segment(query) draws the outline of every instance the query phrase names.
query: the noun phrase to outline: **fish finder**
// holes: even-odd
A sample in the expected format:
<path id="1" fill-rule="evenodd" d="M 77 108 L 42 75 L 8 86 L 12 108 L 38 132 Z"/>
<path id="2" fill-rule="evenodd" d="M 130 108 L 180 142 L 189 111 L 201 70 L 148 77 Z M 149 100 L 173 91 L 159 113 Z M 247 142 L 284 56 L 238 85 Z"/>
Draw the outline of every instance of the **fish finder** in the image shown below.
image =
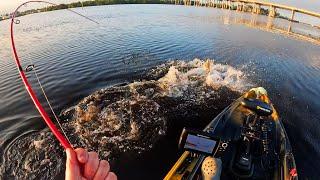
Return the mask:
<path id="1" fill-rule="evenodd" d="M 184 128 L 181 134 L 179 142 L 179 149 L 182 149 L 190 151 L 195 153 L 209 155 L 214 155 L 218 148 L 220 143 L 220 139 L 216 137 L 215 137 L 208 133 L 203 131 L 188 129 Z"/>

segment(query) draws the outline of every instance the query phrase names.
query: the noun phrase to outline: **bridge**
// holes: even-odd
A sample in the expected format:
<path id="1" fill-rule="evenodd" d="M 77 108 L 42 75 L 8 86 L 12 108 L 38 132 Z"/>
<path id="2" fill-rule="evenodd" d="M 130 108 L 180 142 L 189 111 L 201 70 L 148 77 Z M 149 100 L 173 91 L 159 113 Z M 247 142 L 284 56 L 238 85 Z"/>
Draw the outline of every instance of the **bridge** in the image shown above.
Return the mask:
<path id="1" fill-rule="evenodd" d="M 311 16 L 318 18 L 320 18 L 320 13 L 318 13 L 298 8 L 285 5 L 267 2 L 263 1 L 251 0 L 175 0 L 175 4 L 182 4 L 192 6 L 200 6 L 213 7 L 226 9 L 230 9 L 240 11 L 251 12 L 257 14 L 262 14 L 267 15 L 270 17 L 276 17 L 277 15 L 277 9 L 281 9 L 291 11 L 291 15 L 289 19 L 287 20 L 295 21 L 295 13 L 299 13 Z"/>

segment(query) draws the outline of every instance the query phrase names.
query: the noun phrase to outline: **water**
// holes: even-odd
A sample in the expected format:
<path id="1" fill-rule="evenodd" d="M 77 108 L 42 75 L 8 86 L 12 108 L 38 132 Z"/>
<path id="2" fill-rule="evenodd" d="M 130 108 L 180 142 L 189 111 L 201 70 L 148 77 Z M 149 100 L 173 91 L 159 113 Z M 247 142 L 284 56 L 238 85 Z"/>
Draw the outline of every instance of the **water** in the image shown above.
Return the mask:
<path id="1" fill-rule="evenodd" d="M 317 44 L 301 40 L 298 36 L 289 35 L 275 28 L 286 29 L 289 22 L 282 20 L 272 21 L 275 25 L 270 28 L 267 17 L 244 14 L 217 9 L 162 5 L 116 5 L 112 6 L 89 7 L 77 10 L 98 21 L 99 26 L 63 10 L 20 17 L 21 23 L 16 28 L 15 34 L 17 47 L 24 66 L 30 64 L 29 59 L 38 67 L 39 75 L 56 112 L 60 112 L 79 103 L 83 99 L 98 90 L 121 84 L 148 78 L 147 74 L 149 70 L 168 61 L 177 59 L 187 61 L 197 58 L 204 59 L 214 59 L 216 64 L 226 64 L 243 74 L 242 88 L 254 86 L 265 86 L 282 118 L 292 145 L 298 168 L 299 175 L 303 178 L 318 178 L 317 168 L 320 164 L 319 129 L 320 123 L 319 104 L 320 80 L 320 49 Z M 178 157 L 176 146 L 178 132 L 174 130 L 187 126 L 204 127 L 206 123 L 233 99 L 239 96 L 240 88 L 217 90 L 211 103 L 215 103 L 215 111 L 202 113 L 199 104 L 182 102 L 186 105 L 179 112 L 192 108 L 193 112 L 199 116 L 193 114 L 173 125 L 167 124 L 158 125 L 165 131 L 150 148 L 129 152 L 122 152 L 112 160 L 114 170 L 123 178 L 138 178 L 163 177 Z M 9 22 L 5 21 L 0 23 L 1 50 L 0 73 L 0 102 L 0 137 L 1 153 L 5 152 L 5 148 L 16 138 L 24 133 L 45 128 L 40 117 L 26 93 L 12 59 L 8 32 Z M 293 30 L 306 33 L 311 32 L 317 38 L 320 34 L 318 30 L 299 24 L 293 24 Z M 36 87 L 34 76 L 29 72 L 30 81 Z M 159 117 L 168 118 L 166 113 L 160 112 Z M 26 137 L 32 140 L 41 140 L 41 137 Z M 52 147 L 57 157 L 62 154 Z M 205 119 L 201 123 L 197 117 Z M 136 97 L 129 94 L 128 98 Z M 137 147 L 145 146 L 141 143 Z M 60 162 L 58 157 L 55 162 Z M 35 88 L 39 94 L 39 88 Z M 40 99 L 44 102 L 42 95 Z"/>

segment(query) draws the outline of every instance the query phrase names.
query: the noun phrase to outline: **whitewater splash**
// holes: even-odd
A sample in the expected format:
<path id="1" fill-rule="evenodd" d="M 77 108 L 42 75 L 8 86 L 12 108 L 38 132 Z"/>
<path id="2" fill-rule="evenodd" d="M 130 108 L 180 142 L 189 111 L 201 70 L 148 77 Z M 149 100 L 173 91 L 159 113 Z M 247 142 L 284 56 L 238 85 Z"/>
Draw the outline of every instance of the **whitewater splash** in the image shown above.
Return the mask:
<path id="1" fill-rule="evenodd" d="M 212 87 L 213 91 L 223 86 L 235 91 L 243 91 L 245 87 L 244 76 L 242 72 L 233 68 L 229 65 L 215 64 L 213 60 L 202 61 L 199 59 L 195 59 L 189 62 L 182 61 L 172 62 L 168 64 L 172 64 L 171 65 L 166 75 L 157 81 L 161 84 L 159 85 L 165 90 L 167 96 L 183 96 L 185 90 L 192 86 L 205 86 Z"/>
<path id="2" fill-rule="evenodd" d="M 182 124 L 186 123 L 203 124 L 209 123 L 204 119 L 210 119 L 235 99 L 240 96 L 241 92 L 250 86 L 242 72 L 228 65 L 217 64 L 212 60 L 203 61 L 196 59 L 190 62 L 180 61 L 172 61 L 158 66 L 147 73 L 144 81 L 135 82 L 125 85 L 102 89 L 86 97 L 76 105 L 65 110 L 61 113 L 60 118 L 63 122 L 63 127 L 66 131 L 74 147 L 84 147 L 98 152 L 101 158 L 113 160 L 127 152 L 138 154 L 151 149 L 160 138 L 164 138 L 169 128 L 174 124 Z M 64 172 L 64 154 L 50 132 L 46 129 L 43 131 L 19 138 L 7 148 L 0 171 L 4 179 L 13 177 L 24 178 L 51 179 Z"/>

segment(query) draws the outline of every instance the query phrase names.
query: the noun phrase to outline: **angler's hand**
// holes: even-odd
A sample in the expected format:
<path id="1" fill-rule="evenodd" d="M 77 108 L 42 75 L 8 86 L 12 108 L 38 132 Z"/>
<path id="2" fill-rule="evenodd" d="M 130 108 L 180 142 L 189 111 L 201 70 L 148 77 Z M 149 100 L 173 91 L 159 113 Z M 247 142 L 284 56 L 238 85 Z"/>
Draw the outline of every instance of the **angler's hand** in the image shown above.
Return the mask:
<path id="1" fill-rule="evenodd" d="M 117 180 L 117 176 L 112 172 L 110 172 L 110 166 L 108 162 L 104 160 L 99 161 L 98 154 L 95 152 L 88 152 L 84 149 L 82 148 L 78 148 L 74 150 L 70 148 L 69 147 L 66 151 L 67 156 L 66 165 L 65 179 L 68 180 Z"/>

